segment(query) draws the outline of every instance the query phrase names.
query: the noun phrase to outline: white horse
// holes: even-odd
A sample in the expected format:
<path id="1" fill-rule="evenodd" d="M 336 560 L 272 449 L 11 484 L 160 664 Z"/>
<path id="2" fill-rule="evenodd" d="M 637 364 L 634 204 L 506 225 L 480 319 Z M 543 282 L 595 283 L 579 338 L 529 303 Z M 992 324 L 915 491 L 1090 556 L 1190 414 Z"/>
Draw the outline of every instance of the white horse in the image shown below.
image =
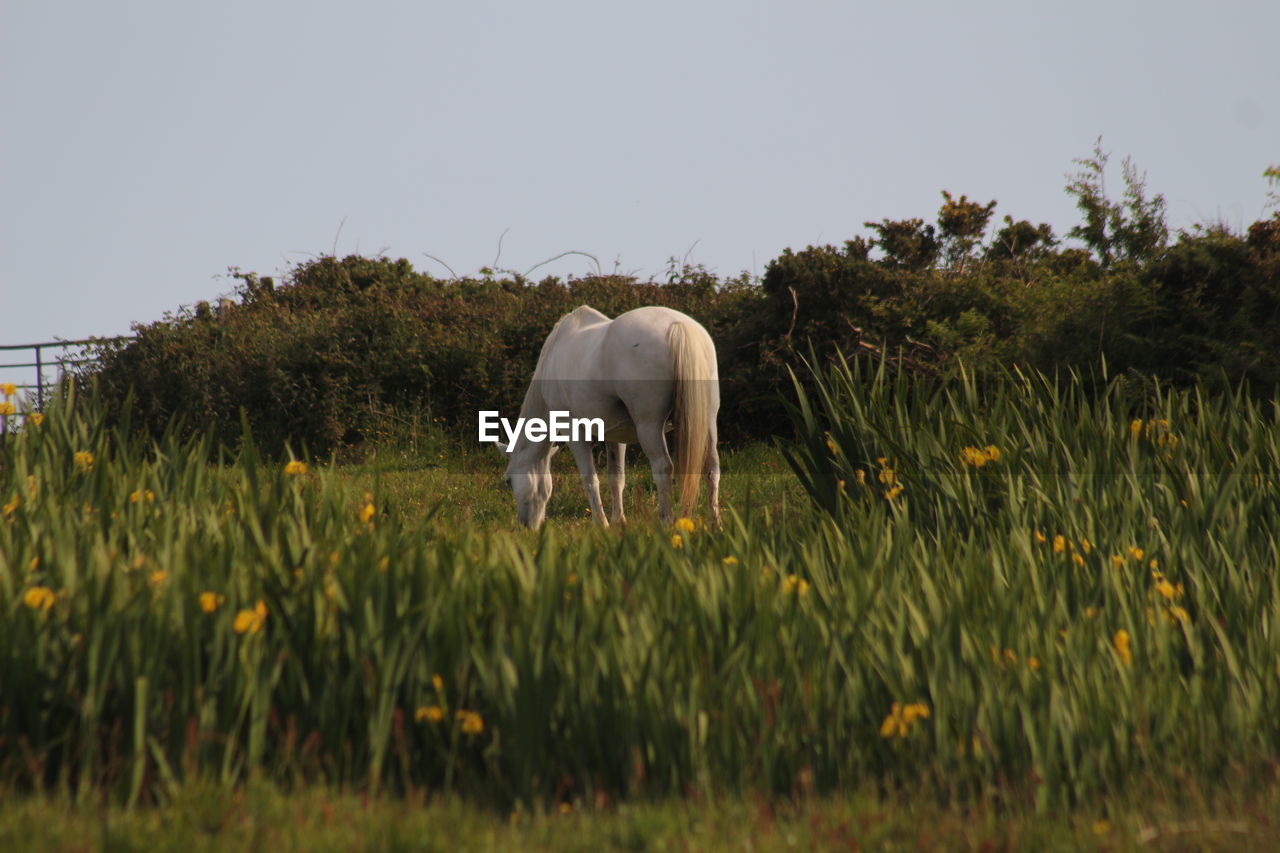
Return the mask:
<path id="1" fill-rule="evenodd" d="M 683 516 L 692 516 L 697 503 L 701 474 L 707 477 L 711 522 L 719 524 L 719 461 L 716 447 L 719 394 L 715 347 L 706 329 L 685 314 L 665 307 L 643 307 L 625 313 L 612 320 L 593 308 L 582 306 L 558 320 L 544 344 L 520 413 L 521 417 L 547 419 L 550 411 L 568 411 L 571 418 L 599 418 L 603 421 L 614 523 L 625 523 L 622 503 L 626 444 L 638 441 L 650 461 L 663 523 L 671 523 L 672 462 L 664 433 L 674 424 Z M 520 521 L 535 530 L 542 524 L 553 487 L 549 460 L 558 448 L 549 441 L 531 441 L 521 432 L 510 452 L 505 481 L 514 492 Z M 607 528 L 590 441 L 567 441 L 576 461 L 594 519 Z"/>

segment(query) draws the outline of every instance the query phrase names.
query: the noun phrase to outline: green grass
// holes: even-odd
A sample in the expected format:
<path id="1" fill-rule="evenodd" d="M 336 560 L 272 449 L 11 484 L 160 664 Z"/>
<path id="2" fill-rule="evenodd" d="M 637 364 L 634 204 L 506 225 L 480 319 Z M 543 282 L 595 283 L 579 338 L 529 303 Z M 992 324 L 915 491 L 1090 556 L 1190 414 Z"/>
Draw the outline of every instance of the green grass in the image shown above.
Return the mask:
<path id="1" fill-rule="evenodd" d="M 448 526 L 464 524 L 489 532 L 508 533 L 516 527 L 514 501 L 502 478 L 507 459 L 497 450 L 483 449 L 443 436 L 434 436 L 423 452 L 414 453 L 401 447 L 375 448 L 359 461 L 350 461 L 333 472 L 344 489 L 355 495 L 374 490 L 405 522 L 425 521 L 442 501 L 447 510 L 439 518 Z M 751 518 L 768 518 L 781 525 L 811 514 L 811 503 L 779 453 L 773 448 L 761 444 L 722 450 L 721 503 Z M 576 532 L 592 527 L 587 500 L 571 455 L 564 452 L 553 457 L 554 489 L 546 518 L 560 530 Z M 647 526 L 657 522 L 656 494 L 647 460 L 634 446 L 629 449 L 626 476 L 625 511 L 629 524 Z M 605 477 L 603 452 L 597 464 L 605 510 L 613 511 Z"/>
<path id="2" fill-rule="evenodd" d="M 987 803 L 945 808 L 904 794 L 889 799 L 870 791 L 855 791 L 839 797 L 670 799 L 659 802 L 578 802 L 551 809 L 494 811 L 454 797 L 369 797 L 315 785 L 290 793 L 258 780 L 236 788 L 200 781 L 186 786 L 165 809 L 129 809 L 97 803 L 79 805 L 60 797 L 9 798 L 0 802 L 0 849 L 55 851 L 113 850 L 182 851 L 266 850 L 277 851 L 465 850 L 474 851 L 545 850 L 570 851 L 729 850 L 830 850 L 939 851 L 970 850 L 1103 851 L 1274 850 L 1279 840 L 1277 787 L 1225 793 L 1217 806 L 1174 807 L 1158 800 L 1128 801 L 1101 812 L 1057 813 L 1037 816 Z"/>
<path id="3" fill-rule="evenodd" d="M 888 824 L 919 832 L 917 810 L 959 833 L 970 811 L 1019 825 L 1024 841 L 1048 826 L 1073 838 L 1103 815 L 1140 837 L 1139 813 L 1155 802 L 1167 824 L 1184 814 L 1204 825 L 1272 796 L 1280 733 L 1279 443 L 1275 405 L 1226 395 L 1013 377 L 1002 383 L 916 384 L 851 368 L 816 377 L 794 411 L 799 437 L 783 454 L 762 446 L 725 454 L 725 529 L 682 534 L 657 526 L 644 460 L 632 460 L 626 529 L 601 530 L 590 524 L 574 467 L 561 459 L 548 525 L 539 533 L 518 530 L 496 452 L 468 452 L 442 438 L 412 454 L 383 450 L 355 463 L 293 475 L 248 451 L 219 463 L 207 444 L 143 443 L 104 425 L 91 404 L 66 405 L 0 444 L 0 787 L 83 803 L 179 805 L 193 784 L 282 786 L 281 808 L 307 809 L 330 787 L 367 792 L 390 813 L 419 797 L 488 815 L 604 802 L 663 812 L 663 825 L 681 826 L 683 802 L 715 801 L 704 819 L 739 826 L 734 810 L 816 796 L 825 814 L 870 803 L 889 812 Z M 615 832 L 625 812 L 603 809 L 599 832 Z M 1265 820 L 1244 815 L 1249 832 L 1271 832 Z"/>

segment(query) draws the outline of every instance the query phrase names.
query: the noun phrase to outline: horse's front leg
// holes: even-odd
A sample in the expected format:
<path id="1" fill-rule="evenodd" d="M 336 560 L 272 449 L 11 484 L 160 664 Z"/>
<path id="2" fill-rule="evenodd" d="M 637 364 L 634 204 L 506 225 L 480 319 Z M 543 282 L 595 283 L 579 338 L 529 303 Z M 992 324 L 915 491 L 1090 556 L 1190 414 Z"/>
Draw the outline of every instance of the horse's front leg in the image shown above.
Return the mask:
<path id="1" fill-rule="evenodd" d="M 625 465 L 626 443 L 607 442 L 607 468 L 612 500 L 612 510 L 611 521 L 615 524 L 625 524 L 623 501 L 625 478 Z"/>
<path id="2" fill-rule="evenodd" d="M 608 527 L 609 523 L 604 511 L 599 490 L 599 485 L 594 463 L 591 443 L 585 442 L 570 442 L 569 446 L 572 451 L 579 469 L 581 481 L 588 497 L 591 512 L 594 519 L 604 527 Z"/>

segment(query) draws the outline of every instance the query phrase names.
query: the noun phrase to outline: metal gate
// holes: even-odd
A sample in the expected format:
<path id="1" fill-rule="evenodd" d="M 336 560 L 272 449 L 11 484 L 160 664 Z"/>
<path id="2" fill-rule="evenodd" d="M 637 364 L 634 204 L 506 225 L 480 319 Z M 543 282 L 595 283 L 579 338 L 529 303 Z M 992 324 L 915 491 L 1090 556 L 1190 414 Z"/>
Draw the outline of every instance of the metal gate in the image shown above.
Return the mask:
<path id="1" fill-rule="evenodd" d="M 51 391 L 62 379 L 68 368 L 95 361 L 96 357 L 90 351 L 90 347 L 99 344 L 132 339 L 131 335 L 80 340 L 0 345 L 0 381 L 13 383 L 18 391 L 17 400 L 11 400 L 17 410 L 16 414 L 42 410 Z M 22 359 L 13 362 L 8 359 Z"/>

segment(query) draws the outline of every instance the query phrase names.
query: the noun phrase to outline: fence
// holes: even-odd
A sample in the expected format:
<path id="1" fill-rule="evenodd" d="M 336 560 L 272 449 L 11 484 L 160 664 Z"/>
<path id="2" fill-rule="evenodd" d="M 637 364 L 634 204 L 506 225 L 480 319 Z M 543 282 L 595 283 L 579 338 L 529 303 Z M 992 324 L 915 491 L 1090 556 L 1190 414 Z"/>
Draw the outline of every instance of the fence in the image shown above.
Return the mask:
<path id="1" fill-rule="evenodd" d="M 0 345 L 0 358 L 22 358 L 9 353 L 33 353 L 34 361 L 0 362 L 0 372 L 11 370 L 34 371 L 34 382 L 14 382 L 25 400 L 27 411 L 37 411 L 43 409 L 48 391 L 56 387 L 69 367 L 95 361 L 95 357 L 86 353 L 88 347 L 98 344 L 132 339 L 129 335 L 103 338 L 93 338 L 82 340 Z M 51 382 L 46 372 L 51 370 L 56 372 Z M 34 408 L 31 394 L 34 390 Z"/>

